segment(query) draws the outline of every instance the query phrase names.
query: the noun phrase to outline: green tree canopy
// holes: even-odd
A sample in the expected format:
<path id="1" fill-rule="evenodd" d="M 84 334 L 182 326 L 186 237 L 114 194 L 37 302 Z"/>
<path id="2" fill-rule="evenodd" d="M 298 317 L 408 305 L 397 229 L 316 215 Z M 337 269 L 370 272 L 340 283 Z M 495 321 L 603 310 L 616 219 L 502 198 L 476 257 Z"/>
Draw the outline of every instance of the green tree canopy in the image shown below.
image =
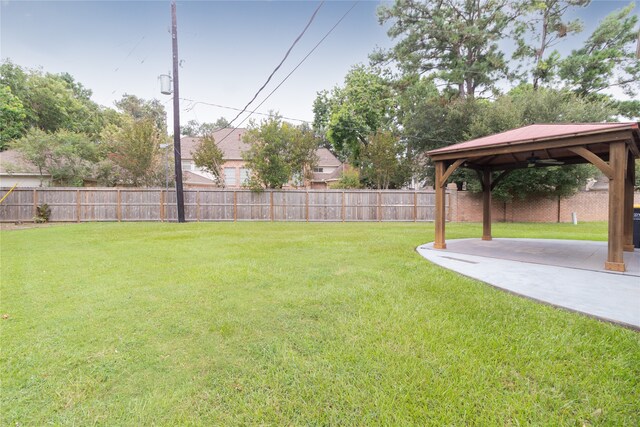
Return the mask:
<path id="1" fill-rule="evenodd" d="M 355 165 L 359 165 L 362 147 L 368 145 L 368 137 L 380 130 L 390 131 L 394 127 L 393 123 L 395 115 L 396 101 L 392 87 L 387 79 L 381 76 L 372 69 L 361 66 L 355 66 L 349 71 L 342 87 L 337 86 L 330 92 L 324 91 L 319 93 L 314 103 L 314 128 L 317 132 L 325 134 L 334 151 L 342 161 L 348 161 Z"/>
<path id="2" fill-rule="evenodd" d="M 150 120 L 154 122 L 155 126 L 161 133 L 165 134 L 167 133 L 166 112 L 163 104 L 158 99 L 146 100 L 130 94 L 124 94 L 120 100 L 115 102 L 116 107 L 124 113 L 136 120 Z"/>
<path id="3" fill-rule="evenodd" d="M 22 103 L 19 98 L 12 94 L 10 87 L 6 86 L 0 86 L 0 152 L 8 147 L 9 142 L 22 136 L 26 129 L 26 113 Z"/>
<path id="4" fill-rule="evenodd" d="M 41 176 L 45 174 L 51 175 L 53 182 L 59 185 L 70 186 L 82 186 L 85 180 L 93 177 L 93 167 L 98 158 L 95 146 L 85 134 L 72 132 L 65 130 L 59 130 L 55 132 L 47 132 L 33 127 L 24 137 L 12 143 L 12 146 L 19 150 L 27 160 L 34 164 L 39 170 Z"/>
<path id="5" fill-rule="evenodd" d="M 251 127 L 243 138 L 251 147 L 242 154 L 251 172 L 250 187 L 255 188 L 281 188 L 292 179 L 300 179 L 310 173 L 317 161 L 316 149 L 318 145 L 314 135 L 309 129 L 302 129 L 281 120 L 278 116 L 274 115 L 262 121 L 260 125 Z"/>
<path id="6" fill-rule="evenodd" d="M 405 145 L 400 140 L 397 134 L 389 132 L 379 132 L 370 136 L 368 144 L 363 148 L 362 159 L 360 170 L 361 179 L 365 182 L 367 186 L 379 189 L 400 188 L 410 180 L 412 170 L 411 163 L 406 157 Z"/>
<path id="7" fill-rule="evenodd" d="M 113 168 L 112 172 L 118 175 L 117 181 L 123 184 L 138 186 L 150 186 L 163 184 L 165 176 L 162 167 L 160 144 L 166 142 L 167 136 L 156 125 L 155 121 L 148 117 L 137 120 L 131 119 L 125 120 L 123 127 L 109 126 L 103 131 L 101 138 L 107 146 L 108 152 L 107 157 L 118 168 Z M 108 165 L 102 164 L 103 169 L 107 169 Z"/>
<path id="8" fill-rule="evenodd" d="M 211 134 L 206 134 L 201 140 L 193 155 L 194 162 L 196 166 L 201 168 L 212 175 L 217 185 L 224 185 L 224 181 L 222 165 L 224 164 L 223 152 L 218 146 L 215 140 Z"/>
<path id="9" fill-rule="evenodd" d="M 537 89 L 541 83 L 550 83 L 555 76 L 560 55 L 557 50 L 547 52 L 550 48 L 555 46 L 563 39 L 571 34 L 582 31 L 582 23 L 579 19 L 567 20 L 566 15 L 569 10 L 574 7 L 583 7 L 589 4 L 591 0 L 525 0 L 523 10 L 523 17 L 516 22 L 515 40 L 518 46 L 512 57 L 532 63 L 526 73 L 531 75 L 533 88 Z"/>
<path id="10" fill-rule="evenodd" d="M 560 63 L 560 75 L 567 85 L 577 93 L 584 96 L 596 94 L 606 89 L 617 86 L 622 88 L 628 95 L 635 96 L 640 88 L 640 63 L 635 52 L 639 29 L 635 26 L 638 22 L 638 16 L 632 13 L 634 7 L 633 3 L 623 9 L 616 11 L 606 16 L 580 49 L 575 50 Z"/>
<path id="11" fill-rule="evenodd" d="M 91 92 L 67 73 L 58 74 L 44 73 L 38 70 L 27 70 L 6 60 L 0 66 L 0 86 L 9 89 L 12 95 L 18 98 L 23 108 L 25 116 L 22 136 L 28 128 L 33 127 L 50 132 L 61 130 L 84 133 L 93 138 L 97 136 L 104 125 L 103 108 L 91 100 Z"/>
<path id="12" fill-rule="evenodd" d="M 399 39 L 394 47 L 387 51 L 378 51 L 371 56 L 372 60 L 377 63 L 395 61 L 404 72 L 430 75 L 457 90 L 458 96 L 472 98 L 478 94 L 495 88 L 496 80 L 508 76 L 508 68 L 498 43 L 509 31 L 510 25 L 521 12 L 519 3 L 508 0 L 455 0 L 443 1 L 431 0 L 427 1 L 399 0 L 390 6 L 381 6 L 378 11 L 380 24 L 391 23 L 388 34 L 392 39 Z"/>
<path id="13" fill-rule="evenodd" d="M 230 124 L 226 118 L 220 116 L 215 122 L 211 123 L 206 122 L 202 123 L 196 120 L 189 120 L 186 125 L 181 126 L 181 134 L 187 136 L 193 137 L 204 136 L 212 133 L 217 130 L 227 128 Z"/>

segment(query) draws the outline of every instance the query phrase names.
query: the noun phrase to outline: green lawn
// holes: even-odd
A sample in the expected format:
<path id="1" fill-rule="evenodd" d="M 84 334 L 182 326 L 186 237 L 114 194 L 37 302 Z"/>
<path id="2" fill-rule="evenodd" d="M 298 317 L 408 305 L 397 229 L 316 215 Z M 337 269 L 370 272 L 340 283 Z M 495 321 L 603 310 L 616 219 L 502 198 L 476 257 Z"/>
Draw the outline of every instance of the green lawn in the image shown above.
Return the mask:
<path id="1" fill-rule="evenodd" d="M 291 223 L 109 224 L 68 225 L 0 232 L 1 263 L 0 312 L 10 317 L 0 320 L 1 425 L 374 425 L 638 425 L 640 421 L 640 333 L 520 298 L 430 264 L 415 252 L 415 246 L 433 240 L 433 224 L 297 224 Z M 537 237 L 606 240 L 606 223 L 573 225 L 495 224 L 495 237 Z M 447 238 L 481 236 L 480 225 L 449 224 Z"/>

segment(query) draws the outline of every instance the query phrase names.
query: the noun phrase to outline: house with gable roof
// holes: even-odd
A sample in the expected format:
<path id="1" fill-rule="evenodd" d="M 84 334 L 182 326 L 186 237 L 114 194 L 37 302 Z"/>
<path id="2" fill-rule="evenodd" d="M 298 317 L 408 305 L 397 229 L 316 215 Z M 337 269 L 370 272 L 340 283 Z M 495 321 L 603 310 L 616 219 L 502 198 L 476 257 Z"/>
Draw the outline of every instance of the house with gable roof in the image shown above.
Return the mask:
<path id="1" fill-rule="evenodd" d="M 241 188 L 248 183 L 250 172 L 242 156 L 243 152 L 249 149 L 249 145 L 243 141 L 243 136 L 248 130 L 244 128 L 238 128 L 229 133 L 231 129 L 222 129 L 215 131 L 212 135 L 222 152 L 224 161 L 223 168 L 225 188 Z M 183 181 L 186 187 L 210 187 L 216 185 L 212 175 L 197 167 L 194 162 L 193 155 L 201 141 L 201 137 L 182 137 L 181 141 Z M 316 152 L 319 161 L 314 168 L 311 180 L 303 186 L 310 189 L 327 189 L 330 183 L 338 181 L 346 165 L 339 160 L 326 148 L 319 148 Z M 298 188 L 291 184 L 283 188 Z"/>
<path id="2" fill-rule="evenodd" d="M 17 149 L 11 149 L 0 152 L 0 187 L 11 187 L 16 184 L 19 187 L 34 187 L 47 186 L 51 185 L 52 178 L 50 174 L 44 173 L 41 174 L 37 167 L 27 160 L 23 156 Z"/>

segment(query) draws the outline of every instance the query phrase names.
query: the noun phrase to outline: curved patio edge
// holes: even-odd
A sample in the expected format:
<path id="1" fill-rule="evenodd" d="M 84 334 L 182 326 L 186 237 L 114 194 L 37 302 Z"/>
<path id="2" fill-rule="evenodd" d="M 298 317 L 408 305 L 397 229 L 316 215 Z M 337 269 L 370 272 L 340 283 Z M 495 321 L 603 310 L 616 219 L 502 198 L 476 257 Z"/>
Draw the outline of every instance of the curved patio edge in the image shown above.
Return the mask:
<path id="1" fill-rule="evenodd" d="M 572 248 L 582 256 L 596 256 L 607 242 L 530 239 L 495 239 L 489 242 L 478 239 L 447 240 L 447 249 L 433 249 L 433 242 L 418 246 L 416 250 L 424 258 L 440 266 L 506 291 L 558 307 L 585 314 L 599 319 L 640 330 L 640 279 L 633 274 L 618 274 L 572 266 L 550 264 L 575 264 L 570 258 Z M 634 257 L 640 258 L 640 250 L 630 254 Z M 558 254 L 567 254 L 560 258 Z M 523 260 L 530 258 L 531 262 Z"/>

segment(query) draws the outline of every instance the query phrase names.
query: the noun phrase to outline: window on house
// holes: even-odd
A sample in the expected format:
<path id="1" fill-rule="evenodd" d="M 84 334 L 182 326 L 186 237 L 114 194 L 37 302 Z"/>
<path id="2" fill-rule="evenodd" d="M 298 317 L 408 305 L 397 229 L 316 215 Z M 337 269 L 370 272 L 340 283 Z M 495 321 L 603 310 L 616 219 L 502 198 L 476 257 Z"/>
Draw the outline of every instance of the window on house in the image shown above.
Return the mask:
<path id="1" fill-rule="evenodd" d="M 236 168 L 230 168 L 228 167 L 224 169 L 225 185 L 228 186 L 235 186 L 236 184 Z"/>
<path id="2" fill-rule="evenodd" d="M 192 170 L 192 162 L 187 160 L 184 160 L 181 162 L 182 166 L 182 170 L 184 170 L 188 171 Z"/>
<path id="3" fill-rule="evenodd" d="M 322 173 L 324 172 L 324 168 L 322 167 L 314 167 L 313 170 L 314 173 Z"/>
<path id="4" fill-rule="evenodd" d="M 250 172 L 248 168 L 241 168 L 240 171 L 240 184 L 243 185 L 244 185 L 248 184 L 250 177 Z"/>

